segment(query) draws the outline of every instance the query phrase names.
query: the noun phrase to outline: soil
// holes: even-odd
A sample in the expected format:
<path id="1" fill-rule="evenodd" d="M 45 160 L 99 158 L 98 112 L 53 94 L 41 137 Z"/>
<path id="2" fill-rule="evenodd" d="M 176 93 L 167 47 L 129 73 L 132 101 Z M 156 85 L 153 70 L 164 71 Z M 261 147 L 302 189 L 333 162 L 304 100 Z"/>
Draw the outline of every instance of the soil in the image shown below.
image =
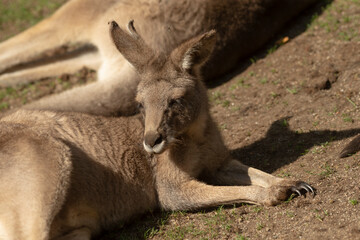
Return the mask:
<path id="1" fill-rule="evenodd" d="M 101 240 L 146 238 L 157 239 L 348 239 L 360 239 L 360 153 L 344 158 L 339 158 L 340 151 L 353 137 L 360 133 L 360 0 L 335 0 L 309 9 L 276 36 L 271 43 L 248 60 L 240 63 L 238 69 L 209 87 L 209 99 L 212 105 L 211 111 L 234 157 L 246 164 L 285 178 L 300 179 L 312 185 L 317 191 L 316 196 L 296 197 L 274 207 L 268 207 L 249 205 L 224 206 L 199 212 L 155 212 L 147 214 L 129 225 L 119 226 L 119 230 L 105 235 Z M 87 76 L 95 76 L 85 68 L 80 76 L 67 76 L 75 83 L 87 80 Z M 9 104 L 9 108 L 23 104 L 23 100 L 14 98 Z M 29 101 L 44 94 L 29 93 Z M 44 86 L 46 94 L 53 92 Z M 52 78 L 42 82 L 49 82 L 53 82 Z"/>

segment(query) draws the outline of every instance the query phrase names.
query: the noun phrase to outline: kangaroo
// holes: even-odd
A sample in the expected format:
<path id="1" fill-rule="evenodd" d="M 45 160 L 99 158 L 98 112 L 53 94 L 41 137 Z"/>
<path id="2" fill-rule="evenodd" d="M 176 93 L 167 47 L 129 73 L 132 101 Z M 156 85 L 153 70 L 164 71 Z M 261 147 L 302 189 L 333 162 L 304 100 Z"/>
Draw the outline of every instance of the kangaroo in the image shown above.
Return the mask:
<path id="1" fill-rule="evenodd" d="M 203 68 L 203 76 L 206 81 L 222 76 L 234 67 L 238 61 L 256 50 L 272 37 L 288 20 L 318 0 L 228 0 L 224 1 L 212 0 L 90 0 L 70 0 L 51 16 L 24 32 L 0 44 L 0 86 L 7 86 L 27 82 L 46 77 L 75 72 L 85 66 L 97 70 L 98 80 L 94 83 L 72 89 L 59 94 L 44 98 L 25 106 L 26 109 L 35 109 L 84 112 L 99 115 L 132 115 L 136 110 L 136 103 L 134 99 L 136 94 L 136 88 L 140 78 L 136 72 L 122 56 L 116 53 L 116 49 L 107 33 L 106 23 L 114 19 L 121 25 L 126 25 L 130 18 L 137 22 L 137 28 L 147 45 L 159 52 L 168 53 L 182 42 L 212 29 L 217 31 L 217 41 L 212 55 L 207 63 Z M 58 48 L 63 45 L 78 45 L 83 50 L 72 52 L 64 56 L 56 56 L 51 61 L 42 58 L 46 51 Z M 37 61 L 35 65 L 25 65 L 39 58 L 45 61 Z M 89 45 L 95 46 L 95 48 L 85 48 Z"/>
<path id="2" fill-rule="evenodd" d="M 201 67 L 211 55 L 216 39 L 214 30 L 202 34 L 183 43 L 168 54 L 158 53 L 148 46 L 136 31 L 132 21 L 128 25 L 128 32 L 122 29 L 113 21 L 110 25 L 111 37 L 116 47 L 134 68 L 140 76 L 136 99 L 139 104 L 141 114 L 129 117 L 107 117 L 88 115 L 81 113 L 64 113 L 45 111 L 20 110 L 0 120 L 0 191 L 5 194 L 0 195 L 0 237 L 6 239 L 54 239 L 58 240 L 73 239 L 89 239 L 122 222 L 130 221 L 134 217 L 152 209 L 181 210 L 205 208 L 213 206 L 243 202 L 257 204 L 274 205 L 287 198 L 291 193 L 314 192 L 313 188 L 305 182 L 279 178 L 242 164 L 231 157 L 214 122 L 210 116 L 206 88 L 199 75 Z"/>
<path id="3" fill-rule="evenodd" d="M 358 135 L 346 145 L 340 153 L 339 156 L 342 158 L 347 157 L 356 153 L 359 151 L 360 151 L 360 135 Z"/>

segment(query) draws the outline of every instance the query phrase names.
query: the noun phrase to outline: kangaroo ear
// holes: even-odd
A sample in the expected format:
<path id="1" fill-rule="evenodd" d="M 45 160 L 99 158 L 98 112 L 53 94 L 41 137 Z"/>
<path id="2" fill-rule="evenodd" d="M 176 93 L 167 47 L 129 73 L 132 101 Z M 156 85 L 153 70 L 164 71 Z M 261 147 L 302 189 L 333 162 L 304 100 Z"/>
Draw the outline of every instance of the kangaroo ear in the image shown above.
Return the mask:
<path id="1" fill-rule="evenodd" d="M 191 39 L 182 44 L 174 50 L 171 54 L 171 58 L 175 64 L 176 64 L 182 69 L 190 73 L 199 70 L 202 65 L 207 61 L 211 54 L 215 45 L 216 39 L 216 33 L 214 29 L 210 31 L 205 33 L 201 35 Z"/>
<path id="2" fill-rule="evenodd" d="M 154 55 L 152 49 L 146 45 L 146 44 L 139 34 L 137 33 L 132 20 L 128 24 L 128 32 L 127 32 L 120 28 L 116 22 L 112 21 L 110 24 L 110 34 L 113 41 L 116 47 L 120 52 L 135 68 L 139 73 L 143 72 L 145 66 L 149 59 L 151 59 Z"/>

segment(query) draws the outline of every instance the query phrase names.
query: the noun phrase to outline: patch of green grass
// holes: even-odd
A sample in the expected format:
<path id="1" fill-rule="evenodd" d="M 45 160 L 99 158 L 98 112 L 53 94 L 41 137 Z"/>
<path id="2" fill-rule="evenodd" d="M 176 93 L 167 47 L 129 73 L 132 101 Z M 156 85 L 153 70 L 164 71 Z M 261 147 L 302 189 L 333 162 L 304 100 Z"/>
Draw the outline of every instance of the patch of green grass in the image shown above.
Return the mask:
<path id="1" fill-rule="evenodd" d="M 325 217 L 329 216 L 329 212 L 326 210 L 322 210 L 316 209 L 314 210 L 315 214 L 315 218 L 320 221 L 322 222 L 325 218 Z"/>
<path id="2" fill-rule="evenodd" d="M 356 37 L 358 36 L 358 32 L 354 29 L 352 28 L 347 29 L 346 31 L 342 31 L 338 33 L 339 37 L 340 40 L 349 41 L 350 41 Z"/>
<path id="3" fill-rule="evenodd" d="M 271 92 L 270 94 L 272 98 L 275 98 L 279 96 L 280 95 L 274 92 Z"/>
<path id="4" fill-rule="evenodd" d="M 230 106 L 230 101 L 229 100 L 225 100 L 222 102 L 222 106 L 226 108 Z"/>
<path id="5" fill-rule="evenodd" d="M 318 13 L 316 13 L 312 15 L 310 20 L 308 24 L 307 23 L 307 28 L 310 28 L 316 24 L 319 16 Z"/>
<path id="6" fill-rule="evenodd" d="M 2 90 L 0 90 L 0 101 L 2 101 L 6 96 L 6 92 Z"/>
<path id="7" fill-rule="evenodd" d="M 344 122 L 346 122 L 353 123 L 354 121 L 352 117 L 347 114 L 342 114 L 342 118 Z"/>
<path id="8" fill-rule="evenodd" d="M 218 239 L 224 231 L 229 233 L 233 231 L 234 225 L 233 217 L 236 217 L 235 209 L 229 217 L 228 211 L 223 208 L 223 206 L 221 206 L 211 213 L 204 213 L 202 220 L 204 224 L 200 228 L 196 226 L 196 223 L 191 221 L 182 222 L 174 224 L 171 228 L 167 226 L 157 235 L 165 239 L 188 239 L 186 238 L 195 239 Z"/>
<path id="9" fill-rule="evenodd" d="M 312 147 L 311 152 L 313 154 L 319 154 L 324 153 L 323 149 L 319 146 L 317 146 L 313 148 Z M 308 149 L 307 151 L 309 151 Z"/>
<path id="10" fill-rule="evenodd" d="M 335 17 L 332 11 L 335 8 L 334 5 L 330 4 L 329 4 L 323 8 L 323 9 L 325 16 L 325 17 L 318 21 L 318 25 L 322 28 L 324 28 L 327 32 L 331 32 L 335 31 L 339 28 L 339 24 L 340 22 L 337 17 Z M 336 8 L 338 9 L 340 8 L 337 4 Z"/>
<path id="11" fill-rule="evenodd" d="M 281 121 L 281 125 L 284 127 L 288 127 L 289 125 L 289 123 L 287 119 L 283 119 L 283 121 Z"/>
<path id="12" fill-rule="evenodd" d="M 232 84 L 229 88 L 229 90 L 233 91 L 234 90 L 238 88 L 237 84 Z"/>
<path id="13" fill-rule="evenodd" d="M 358 25 L 355 25 L 355 27 L 350 27 L 360 20 L 357 15 L 349 16 L 338 16 L 340 15 L 349 8 L 352 8 L 354 4 L 359 4 L 356 2 L 352 2 L 348 1 L 346 4 L 341 2 L 336 2 L 332 3 L 328 1 L 322 10 L 323 10 L 321 17 L 316 13 L 312 16 L 310 23 L 308 24 L 308 28 L 313 28 L 315 25 L 323 29 L 329 33 L 335 33 L 338 37 L 338 39 L 346 41 L 350 41 L 356 38 L 358 38 L 359 34 L 358 30 Z M 347 25 L 348 27 L 344 27 Z"/>
<path id="14" fill-rule="evenodd" d="M 304 149 L 304 151 L 300 154 L 303 155 L 307 155 L 305 154 L 309 153 L 309 149 Z"/>
<path id="15" fill-rule="evenodd" d="M 331 167 L 328 163 L 326 163 L 321 167 L 323 169 L 320 173 L 316 173 L 312 171 L 306 170 L 304 171 L 307 173 L 311 175 L 318 176 L 325 178 L 330 176 L 331 175 L 337 171 Z"/>
<path id="16" fill-rule="evenodd" d="M 268 49 L 267 52 L 268 55 L 271 54 L 276 51 L 279 47 L 278 43 L 277 45 L 276 43 L 275 45 Z"/>
<path id="17" fill-rule="evenodd" d="M 307 170 L 303 171 L 311 175 L 312 175 L 316 176 L 314 175 L 319 175 L 311 171 Z"/>
<path id="18" fill-rule="evenodd" d="M 254 57 L 250 58 L 251 65 L 252 64 L 253 64 L 257 62 L 257 58 L 255 57 Z"/>
<path id="19" fill-rule="evenodd" d="M 15 89 L 11 87 L 7 87 L 6 90 L 5 88 L 6 94 L 11 95 L 12 95 L 17 92 L 16 91 Z"/>
<path id="20" fill-rule="evenodd" d="M 286 89 L 289 93 L 294 94 L 294 95 L 298 93 L 298 91 L 296 87 L 292 87 L 294 88 L 286 88 Z"/>
<path id="21" fill-rule="evenodd" d="M 289 177 L 292 175 L 290 173 L 283 171 L 277 175 L 280 177 L 285 178 L 285 177 Z"/>
<path id="22" fill-rule="evenodd" d="M 343 22 L 346 23 L 350 23 L 351 19 L 351 17 L 349 16 L 344 16 L 342 19 Z"/>
<path id="23" fill-rule="evenodd" d="M 169 239 L 184 239 L 186 233 L 188 233 L 192 231 L 193 230 L 192 226 L 176 226 L 171 229 L 166 231 L 165 234 L 168 240 Z"/>
<path id="24" fill-rule="evenodd" d="M 238 106 L 232 106 L 231 109 L 231 111 L 235 112 L 240 110 L 240 107 Z"/>
<path id="25" fill-rule="evenodd" d="M 62 83 L 62 87 L 64 90 L 69 89 L 70 89 L 72 85 L 70 84 L 72 83 L 66 81 Z"/>
<path id="26" fill-rule="evenodd" d="M 350 170 L 350 165 L 348 164 L 343 165 L 345 166 L 345 170 L 348 170 L 346 171 Z"/>
<path id="27" fill-rule="evenodd" d="M 290 218 L 296 217 L 295 216 L 294 212 L 289 211 L 285 211 L 287 212 L 285 213 L 287 217 L 288 216 Z M 294 195 L 295 197 L 295 194 L 290 195 L 293 196 Z"/>
<path id="28" fill-rule="evenodd" d="M 146 232 L 145 230 L 144 237 L 144 239 L 148 239 L 154 237 L 159 231 L 160 230 L 154 227 L 151 227 L 153 228 L 149 228 Z"/>
<path id="29" fill-rule="evenodd" d="M 322 167 L 324 170 L 322 172 L 321 171 L 319 175 L 323 177 L 327 177 L 334 173 L 335 171 L 334 169 L 330 167 L 326 162 Z"/>
<path id="30" fill-rule="evenodd" d="M 325 148 L 329 146 L 330 145 L 330 141 L 326 141 L 326 142 L 320 144 L 321 147 Z M 332 138 L 331 141 L 333 140 Z"/>
<path id="31" fill-rule="evenodd" d="M 227 108 L 231 105 L 231 102 L 229 100 L 225 99 L 224 98 L 223 100 L 224 96 L 220 91 L 216 91 L 212 92 L 209 96 L 209 101 L 217 105 L 221 105 L 222 107 Z"/>
<path id="32" fill-rule="evenodd" d="M 11 98 L 16 97 L 18 96 L 18 92 L 16 91 L 17 90 L 11 87 L 8 87 L 4 89 L 0 89 L 0 101 L 6 98 Z"/>
<path id="33" fill-rule="evenodd" d="M 280 80 L 275 80 L 271 82 L 272 84 L 276 86 L 277 85 L 279 84 Z"/>
<path id="34" fill-rule="evenodd" d="M 263 209 L 263 208 L 259 206 L 255 206 L 252 208 L 253 212 L 258 213 L 262 211 Z"/>
<path id="35" fill-rule="evenodd" d="M 256 228 L 258 231 L 264 228 L 265 227 L 264 224 L 260 223 L 258 223 L 256 227 Z"/>
<path id="36" fill-rule="evenodd" d="M 358 204 L 358 200 L 354 199 L 350 199 L 349 202 L 354 206 Z"/>
<path id="37" fill-rule="evenodd" d="M 249 87 L 252 85 L 245 83 L 246 79 L 247 78 L 242 77 L 236 80 L 238 81 L 236 82 L 238 86 L 243 87 Z"/>
<path id="38" fill-rule="evenodd" d="M 236 83 L 232 84 L 229 88 L 230 90 L 234 90 L 240 88 L 247 88 L 251 86 L 250 84 L 246 83 L 245 84 L 246 78 L 244 77 L 240 77 L 236 79 Z"/>
<path id="39" fill-rule="evenodd" d="M 347 97 L 348 98 L 346 98 L 349 103 L 355 108 L 357 108 L 357 106 L 351 99 Z"/>
<path id="40" fill-rule="evenodd" d="M 237 235 L 235 239 L 236 240 L 247 240 L 249 239 L 244 236 L 242 235 Z"/>
<path id="41" fill-rule="evenodd" d="M 220 91 L 215 91 L 211 93 L 209 99 L 212 103 L 213 102 L 217 103 L 217 101 L 220 101 L 223 95 Z"/>
<path id="42" fill-rule="evenodd" d="M 175 211 L 174 213 L 173 211 L 171 215 L 174 217 L 183 216 L 187 215 L 186 214 L 186 211 Z"/>
<path id="43" fill-rule="evenodd" d="M 221 124 L 220 125 L 220 129 L 225 130 L 227 129 L 227 124 L 223 123 Z"/>
<path id="44" fill-rule="evenodd" d="M 35 24 L 48 15 L 54 11 L 62 4 L 66 1 L 64 0 L 12 0 L 0 4 L 0 30 L 7 24 L 12 24 L 13 27 L 21 31 L 30 26 Z M 5 38 L 10 36 L 1 36 L 1 39 Z"/>
<path id="45" fill-rule="evenodd" d="M 266 84 L 268 81 L 266 77 L 265 77 L 261 79 L 260 80 L 261 85 L 262 84 Z"/>
<path id="46" fill-rule="evenodd" d="M 153 237 L 158 234 L 162 234 L 161 230 L 165 225 L 168 222 L 170 215 L 175 215 L 179 212 L 173 212 L 173 213 L 162 211 L 161 213 L 161 217 L 156 221 L 156 225 L 158 226 L 154 227 L 154 226 L 147 229 L 141 230 L 144 232 L 143 235 L 144 239 L 148 239 Z"/>
<path id="47" fill-rule="evenodd" d="M 0 110 L 4 110 L 9 108 L 9 104 L 6 102 L 1 102 L 0 105 Z"/>

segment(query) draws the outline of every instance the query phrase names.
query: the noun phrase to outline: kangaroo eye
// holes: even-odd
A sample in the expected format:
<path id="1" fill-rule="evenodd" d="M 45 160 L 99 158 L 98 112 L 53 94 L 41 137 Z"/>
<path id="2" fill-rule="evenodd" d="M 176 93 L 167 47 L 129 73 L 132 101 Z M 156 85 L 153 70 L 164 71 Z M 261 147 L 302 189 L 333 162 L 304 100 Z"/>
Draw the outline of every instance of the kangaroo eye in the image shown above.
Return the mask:
<path id="1" fill-rule="evenodd" d="M 137 109 L 138 108 L 140 110 L 142 110 L 144 108 L 142 103 L 138 103 Z"/>
<path id="2" fill-rule="evenodd" d="M 179 98 L 175 99 L 171 99 L 169 102 L 169 107 L 171 107 L 175 105 L 182 105 L 183 103 L 183 99 Z"/>

